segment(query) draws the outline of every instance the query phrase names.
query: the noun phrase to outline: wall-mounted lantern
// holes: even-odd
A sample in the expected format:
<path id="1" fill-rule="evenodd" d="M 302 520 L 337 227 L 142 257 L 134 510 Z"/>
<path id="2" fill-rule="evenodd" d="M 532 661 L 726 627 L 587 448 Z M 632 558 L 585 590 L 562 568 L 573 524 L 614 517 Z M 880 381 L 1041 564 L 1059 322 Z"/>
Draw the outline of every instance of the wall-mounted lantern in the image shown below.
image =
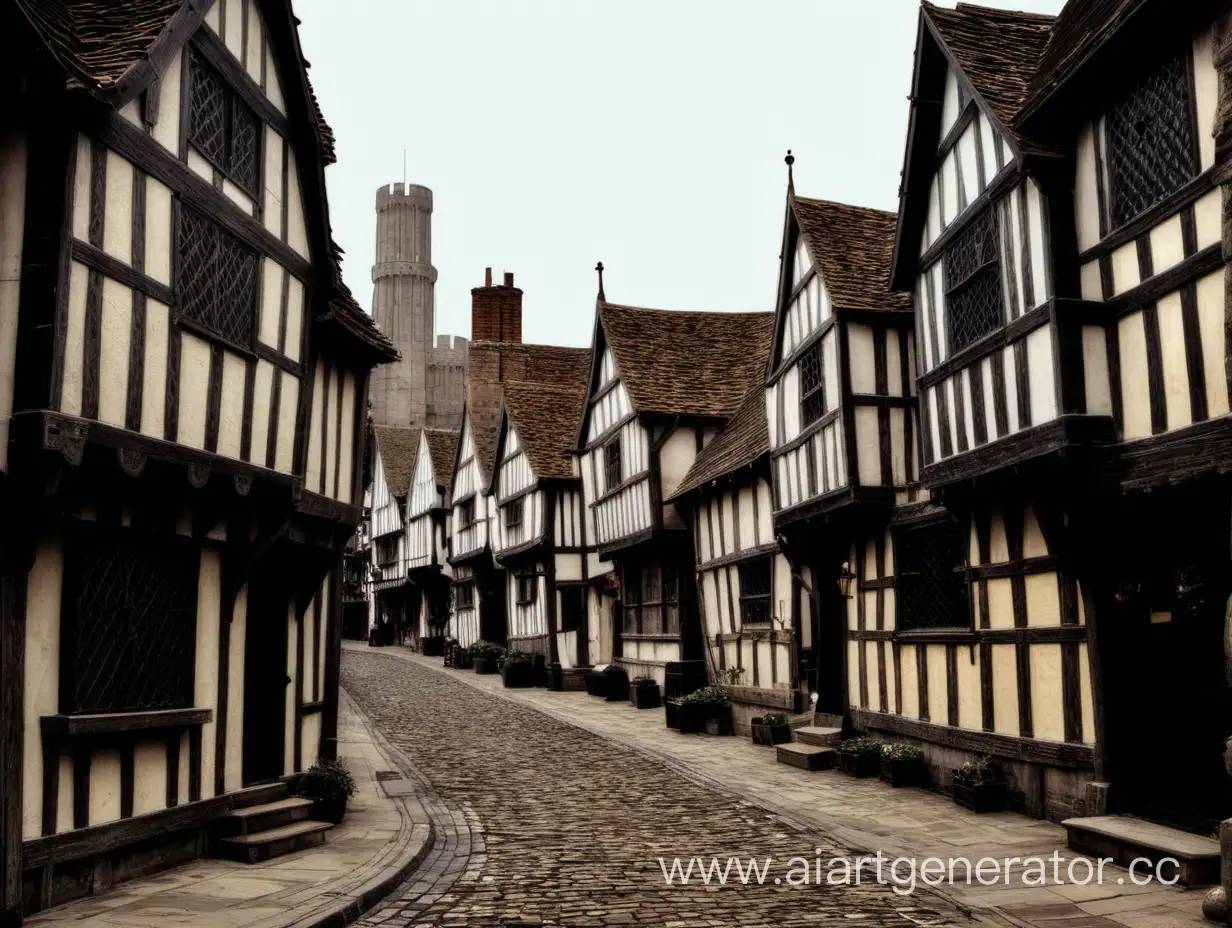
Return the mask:
<path id="1" fill-rule="evenodd" d="M 840 570 L 838 581 L 840 594 L 843 598 L 847 599 L 851 598 L 851 588 L 852 582 L 855 578 L 855 574 L 851 572 L 849 562 L 844 562 Z"/>

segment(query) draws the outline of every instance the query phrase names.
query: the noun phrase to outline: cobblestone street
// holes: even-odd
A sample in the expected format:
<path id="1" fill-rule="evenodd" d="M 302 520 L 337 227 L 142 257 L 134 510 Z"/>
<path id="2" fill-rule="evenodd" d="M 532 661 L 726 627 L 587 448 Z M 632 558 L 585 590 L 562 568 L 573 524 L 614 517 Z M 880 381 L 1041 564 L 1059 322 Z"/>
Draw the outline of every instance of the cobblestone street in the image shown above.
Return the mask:
<path id="1" fill-rule="evenodd" d="M 364 925 L 495 925 L 515 914 L 541 918 L 544 925 L 878 926 L 963 925 L 972 923 L 939 898 L 928 894 L 900 895 L 887 886 L 791 886 L 772 882 L 790 872 L 789 858 L 820 856 L 823 862 L 848 850 L 811 831 L 804 831 L 754 805 L 697 784 L 655 760 L 539 713 L 484 694 L 445 674 L 379 653 L 347 651 L 343 657 L 343 686 L 391 742 L 427 777 L 438 801 L 424 804 L 437 819 L 437 846 L 412 880 L 364 921 Z M 766 885 L 665 885 L 658 858 L 729 857 L 776 860 Z"/>

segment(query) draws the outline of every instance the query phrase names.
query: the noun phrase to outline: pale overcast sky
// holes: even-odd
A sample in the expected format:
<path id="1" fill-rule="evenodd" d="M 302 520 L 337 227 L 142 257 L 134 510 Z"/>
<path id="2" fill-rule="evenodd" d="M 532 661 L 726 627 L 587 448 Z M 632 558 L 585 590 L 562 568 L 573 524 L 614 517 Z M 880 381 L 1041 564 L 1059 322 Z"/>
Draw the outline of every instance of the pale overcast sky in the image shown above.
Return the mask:
<path id="1" fill-rule="evenodd" d="M 370 307 L 377 187 L 401 179 L 406 150 L 406 179 L 434 190 L 433 261 L 439 273 L 436 289 L 437 333 L 470 335 L 470 288 L 481 285 L 484 267 L 513 271 L 524 295 L 524 341 L 587 346 L 591 337 L 597 261 L 603 260 L 608 300 L 657 308 L 731 311 L 772 309 L 784 205 L 786 148 L 794 150 L 796 189 L 802 195 L 896 210 L 918 10 L 917 0 L 354 0 L 295 0 L 304 50 L 322 107 L 338 138 L 338 163 L 327 169 L 334 234 L 346 252 L 345 277 L 363 306 Z M 1014 0 L 1005 6 L 1056 14 L 1064 0 Z"/>

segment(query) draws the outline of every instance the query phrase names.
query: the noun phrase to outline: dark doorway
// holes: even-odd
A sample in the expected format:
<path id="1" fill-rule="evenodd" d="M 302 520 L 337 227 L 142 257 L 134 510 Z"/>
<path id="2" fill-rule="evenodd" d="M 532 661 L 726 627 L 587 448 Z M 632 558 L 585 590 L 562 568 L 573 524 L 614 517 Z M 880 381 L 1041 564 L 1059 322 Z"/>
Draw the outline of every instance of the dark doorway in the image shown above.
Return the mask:
<path id="1" fill-rule="evenodd" d="M 504 570 L 498 570 L 485 576 L 480 583 L 480 639 L 502 645 L 507 644 L 507 633 L 506 575 Z"/>
<path id="2" fill-rule="evenodd" d="M 1114 544 L 1112 600 L 1098 629 L 1103 666 L 1111 811 L 1130 813 L 1205 834 L 1232 813 L 1232 785 L 1223 763 L 1223 743 L 1229 732 L 1229 689 L 1225 678 L 1223 639 L 1224 616 L 1232 581 L 1229 539 L 1232 499 L 1226 487 L 1207 485 L 1201 489 L 1160 491 L 1143 498 L 1125 500 L 1112 524 Z"/>
<path id="3" fill-rule="evenodd" d="M 285 591 L 272 584 L 255 580 L 249 585 L 245 643 L 243 719 L 243 782 L 248 785 L 276 780 L 283 774 L 287 687 L 290 681 L 287 671 L 288 615 L 288 599 Z"/>
<path id="4" fill-rule="evenodd" d="M 846 642 L 848 600 L 841 595 L 838 583 L 838 573 L 831 560 L 818 561 L 811 566 L 810 575 L 812 590 L 808 597 L 809 619 L 813 624 L 812 666 L 809 675 L 818 698 L 815 708 L 817 712 L 842 716 L 846 714 L 848 695 L 846 680 L 847 647 Z M 859 595 L 853 588 L 849 595 Z"/>

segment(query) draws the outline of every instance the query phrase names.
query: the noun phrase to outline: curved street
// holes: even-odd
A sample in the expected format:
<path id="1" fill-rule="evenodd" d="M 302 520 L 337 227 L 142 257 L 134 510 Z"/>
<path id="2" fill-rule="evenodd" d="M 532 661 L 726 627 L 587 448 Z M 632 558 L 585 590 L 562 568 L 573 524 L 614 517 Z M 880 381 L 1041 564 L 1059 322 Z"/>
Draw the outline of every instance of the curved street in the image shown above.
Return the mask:
<path id="1" fill-rule="evenodd" d="M 751 803 L 694 782 L 656 760 L 541 713 L 482 692 L 445 673 L 375 651 L 347 650 L 343 654 L 342 685 L 373 722 L 430 783 L 440 802 L 428 805 L 438 831 L 433 853 L 403 887 L 361 923 L 384 926 L 533 924 L 572 926 L 637 925 L 698 926 L 917 926 L 968 925 L 971 921 L 933 894 L 901 895 L 885 884 L 825 886 L 826 862 L 848 851 L 815 831 L 805 831 Z M 725 886 L 704 884 L 695 874 L 686 885 L 667 886 L 659 859 L 729 858 L 775 860 L 764 881 L 741 883 L 733 866 Z M 795 857 L 821 858 L 823 885 L 786 885 Z"/>

